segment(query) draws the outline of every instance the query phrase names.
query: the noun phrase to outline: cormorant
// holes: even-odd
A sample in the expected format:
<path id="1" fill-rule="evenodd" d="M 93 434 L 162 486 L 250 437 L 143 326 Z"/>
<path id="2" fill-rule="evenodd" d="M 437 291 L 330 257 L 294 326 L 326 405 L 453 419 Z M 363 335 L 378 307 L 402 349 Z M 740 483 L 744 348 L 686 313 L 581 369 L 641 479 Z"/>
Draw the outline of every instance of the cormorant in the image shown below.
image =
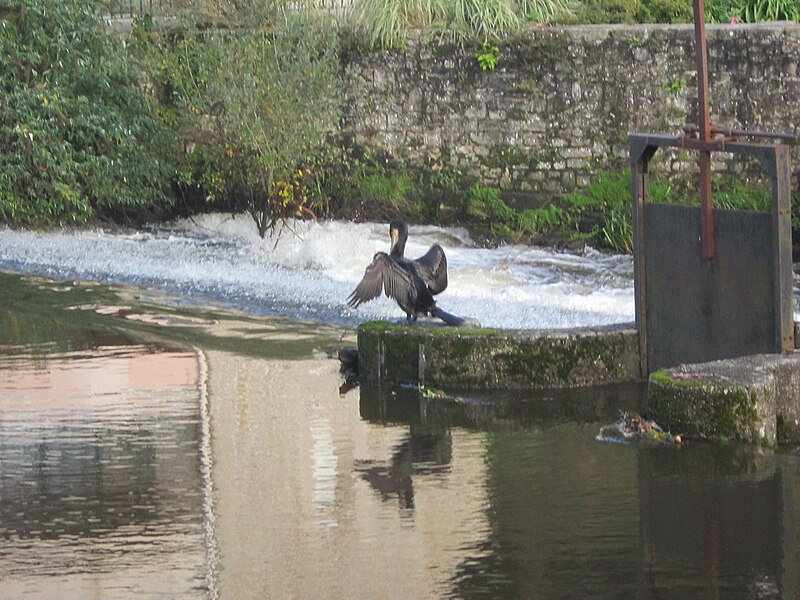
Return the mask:
<path id="1" fill-rule="evenodd" d="M 440 293 L 447 287 L 447 263 L 445 254 L 440 245 L 434 244 L 421 258 L 410 260 L 404 257 L 405 244 L 408 236 L 407 224 L 402 219 L 395 219 L 390 225 L 391 250 L 389 254 L 380 251 L 374 255 L 372 263 L 366 268 L 363 278 L 348 298 L 348 305 L 353 308 L 378 297 L 383 293 L 396 300 L 398 304 L 406 313 L 408 323 L 415 323 L 419 314 L 438 317 L 449 325 L 462 325 L 463 319 L 439 309 L 432 295 Z"/>

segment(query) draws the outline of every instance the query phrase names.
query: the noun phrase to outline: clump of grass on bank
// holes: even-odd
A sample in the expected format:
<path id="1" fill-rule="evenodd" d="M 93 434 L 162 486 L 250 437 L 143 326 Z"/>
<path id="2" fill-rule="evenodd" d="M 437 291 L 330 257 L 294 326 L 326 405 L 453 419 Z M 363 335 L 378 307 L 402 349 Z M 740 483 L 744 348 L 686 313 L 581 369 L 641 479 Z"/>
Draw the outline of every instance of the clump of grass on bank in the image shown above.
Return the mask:
<path id="1" fill-rule="evenodd" d="M 461 175 L 453 170 L 434 168 L 410 170 L 384 157 L 377 157 L 357 149 L 339 158 L 328 166 L 322 185 L 325 193 L 329 198 L 329 214 L 340 219 L 371 220 L 389 220 L 400 215 L 413 222 L 427 222 L 445 224 L 460 222 L 463 218 L 463 194 L 460 188 Z"/>
<path id="2" fill-rule="evenodd" d="M 503 202 L 497 189 L 476 184 L 467 192 L 466 213 L 481 231 L 498 240 L 513 242 L 540 241 L 552 243 L 556 240 L 563 242 L 586 242 L 596 247 L 627 253 L 632 251 L 631 173 L 627 171 L 619 173 L 601 172 L 595 181 L 584 190 L 568 194 L 547 207 L 517 212 Z M 714 204 L 716 208 L 761 211 L 770 211 L 771 192 L 762 186 L 746 186 L 736 179 L 727 178 L 714 181 Z M 698 204 L 697 196 L 685 181 L 676 186 L 663 182 L 651 181 L 648 192 L 648 202 L 689 205 Z M 794 227 L 800 226 L 800 210 L 793 218 Z"/>

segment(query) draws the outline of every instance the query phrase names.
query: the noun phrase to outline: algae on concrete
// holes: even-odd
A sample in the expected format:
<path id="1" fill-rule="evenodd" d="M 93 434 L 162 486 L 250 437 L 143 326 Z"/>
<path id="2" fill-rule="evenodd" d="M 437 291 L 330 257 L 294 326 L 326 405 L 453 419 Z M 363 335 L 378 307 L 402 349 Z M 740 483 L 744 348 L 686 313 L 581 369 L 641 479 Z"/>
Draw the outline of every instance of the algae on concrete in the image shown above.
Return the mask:
<path id="1" fill-rule="evenodd" d="M 768 415 L 760 414 L 759 407 L 765 404 L 767 389 L 761 386 L 740 387 L 705 381 L 672 380 L 662 370 L 650 378 L 647 397 L 647 416 L 674 433 L 695 438 L 740 440 L 760 443 L 762 439 L 775 440 L 774 428 L 769 428 Z"/>
<path id="2" fill-rule="evenodd" d="M 687 365 L 655 372 L 649 378 L 646 408 L 648 416 L 673 432 L 699 438 L 723 440 L 737 440 L 773 446 L 777 442 L 800 442 L 800 354 L 795 352 L 783 354 L 761 354 L 692 365 Z"/>
<path id="3" fill-rule="evenodd" d="M 638 359 L 638 339 L 632 325 L 556 330 L 504 330 L 466 327 L 444 328 L 440 325 L 420 322 L 411 326 L 374 321 L 360 325 L 358 332 L 360 374 L 364 378 L 406 383 L 421 383 L 465 389 L 521 389 L 571 387 L 641 380 Z"/>
<path id="4" fill-rule="evenodd" d="M 361 378 L 396 383 L 424 384 L 457 389 L 535 389 L 583 387 L 601 384 L 640 381 L 637 331 L 632 325 L 553 330 L 505 330 L 463 327 L 455 328 L 421 322 L 412 326 L 373 320 L 358 327 L 359 366 Z M 800 440 L 800 354 L 758 355 L 655 371 L 649 378 L 646 411 L 648 416 L 673 433 L 695 438 L 745 441 L 770 446 L 778 442 Z"/>

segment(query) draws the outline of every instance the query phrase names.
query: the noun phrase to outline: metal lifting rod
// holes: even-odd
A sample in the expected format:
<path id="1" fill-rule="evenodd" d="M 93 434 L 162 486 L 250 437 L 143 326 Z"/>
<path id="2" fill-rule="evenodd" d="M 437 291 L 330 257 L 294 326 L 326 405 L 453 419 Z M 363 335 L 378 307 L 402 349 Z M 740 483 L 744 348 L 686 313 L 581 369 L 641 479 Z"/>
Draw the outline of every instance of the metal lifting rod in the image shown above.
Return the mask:
<path id="1" fill-rule="evenodd" d="M 704 0 L 693 0 L 698 94 L 698 135 L 701 142 L 710 142 L 712 138 L 712 129 L 710 117 L 707 50 L 707 41 L 705 29 Z M 715 258 L 715 236 L 711 179 L 711 152 L 707 150 L 699 150 L 699 179 L 701 206 L 701 244 L 703 257 L 708 260 Z"/>

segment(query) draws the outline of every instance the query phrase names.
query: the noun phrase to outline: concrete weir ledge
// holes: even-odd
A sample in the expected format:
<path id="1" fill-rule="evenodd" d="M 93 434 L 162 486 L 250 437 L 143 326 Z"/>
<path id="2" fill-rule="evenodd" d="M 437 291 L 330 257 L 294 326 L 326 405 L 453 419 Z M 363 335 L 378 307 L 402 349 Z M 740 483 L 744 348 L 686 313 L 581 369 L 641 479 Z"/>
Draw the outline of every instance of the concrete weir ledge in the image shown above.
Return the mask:
<path id="1" fill-rule="evenodd" d="M 410 326 L 382 321 L 370 321 L 358 327 L 359 374 L 362 378 L 393 383 L 413 383 L 461 389 L 539 389 L 580 387 L 641 381 L 638 335 L 633 323 L 590 328 L 539 330 L 504 330 L 464 326 L 457 329 L 427 322 Z M 800 440 L 800 353 L 764 354 L 675 367 L 654 372 L 649 377 L 645 413 L 664 428 L 691 438 L 746 441 L 771 445 L 779 442 Z"/>
<path id="2" fill-rule="evenodd" d="M 362 324 L 358 329 L 359 372 L 361 377 L 396 383 L 418 383 L 467 389 L 536 389 L 573 387 L 640 380 L 638 337 L 633 324 L 590 328 L 543 330 L 515 330 L 493 329 L 466 326 L 455 327 L 419 322 L 413 326 L 395 324 L 384 321 L 373 321 Z"/>

